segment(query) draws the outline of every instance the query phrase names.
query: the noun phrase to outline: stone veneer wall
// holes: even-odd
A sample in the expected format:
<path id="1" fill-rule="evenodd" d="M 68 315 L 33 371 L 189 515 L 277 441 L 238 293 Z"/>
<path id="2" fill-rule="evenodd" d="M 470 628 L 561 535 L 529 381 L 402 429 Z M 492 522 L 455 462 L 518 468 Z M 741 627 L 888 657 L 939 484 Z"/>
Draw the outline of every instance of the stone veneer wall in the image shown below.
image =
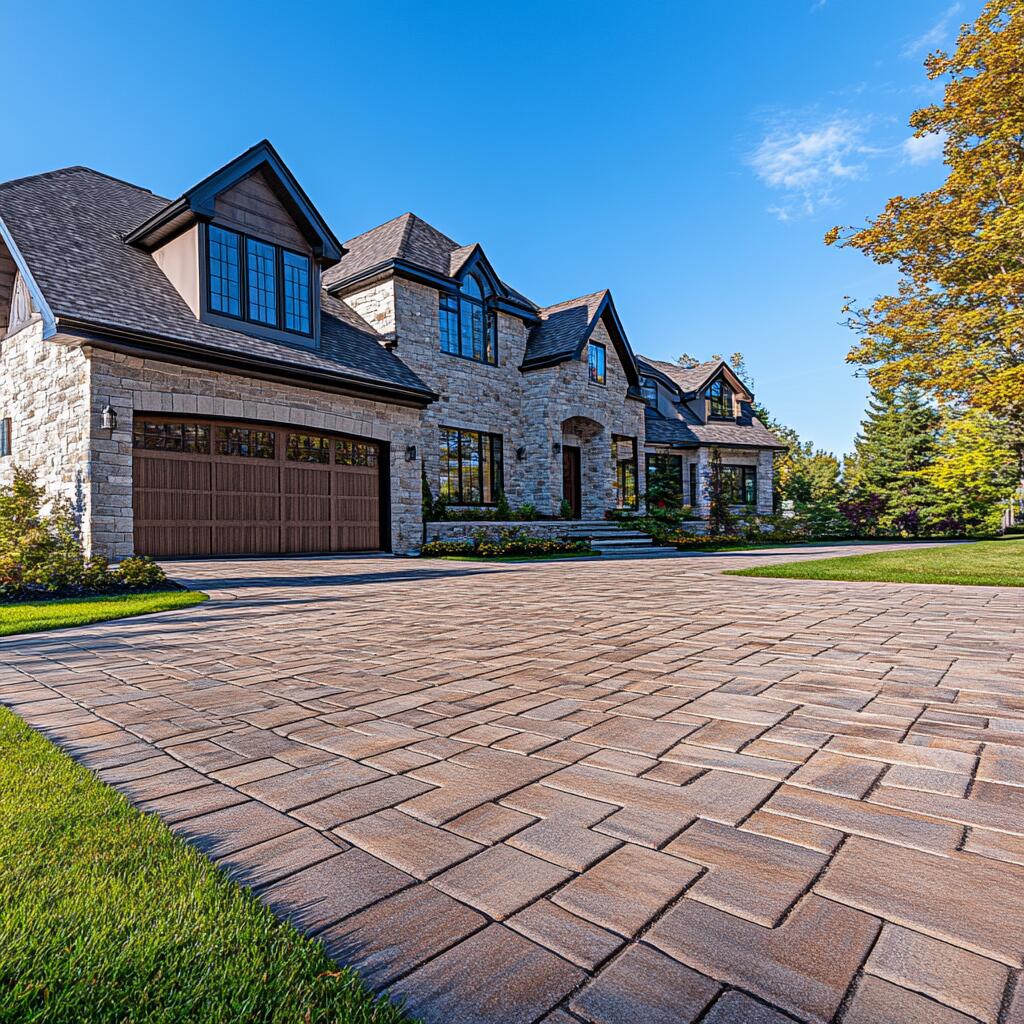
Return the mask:
<path id="1" fill-rule="evenodd" d="M 626 377 L 603 323 L 598 324 L 593 337 L 607 346 L 606 386 L 601 387 L 589 384 L 585 350 L 581 359 L 524 374 L 521 370 L 528 334 L 527 326 L 518 318 L 498 313 L 498 367 L 480 363 L 439 350 L 438 290 L 396 277 L 388 285 L 393 288 L 393 315 L 385 308 L 389 298 L 386 286 L 378 285 L 346 297 L 346 301 L 381 332 L 393 323 L 395 353 L 442 397 L 424 411 L 420 451 L 431 492 L 437 497 L 440 474 L 440 425 L 502 434 L 506 493 L 511 504 L 533 503 L 545 514 L 557 514 L 562 496 L 562 455 L 552 445 L 573 442 L 574 429 L 563 436 L 562 422 L 575 416 L 594 420 L 603 429 L 581 445 L 585 517 L 598 517 L 615 504 L 615 468 L 611 444 L 612 433 L 635 437 L 643 450 L 643 402 L 626 398 Z"/>
<path id="2" fill-rule="evenodd" d="M 773 451 L 769 449 L 759 450 L 721 448 L 722 464 L 757 466 L 757 499 L 756 510 L 758 514 L 771 514 L 773 510 Z M 706 488 L 710 449 L 706 447 L 676 453 L 668 449 L 650 448 L 647 454 L 663 453 L 668 454 L 681 454 L 683 459 L 683 484 L 684 498 L 689 487 L 689 465 L 694 462 L 697 466 L 698 500 L 694 502 L 690 496 L 688 503 L 692 505 L 698 514 L 706 516 L 710 508 Z"/>
<path id="3" fill-rule="evenodd" d="M 12 424 L 12 456 L 0 458 L 0 483 L 10 483 L 15 466 L 33 469 L 49 497 L 66 497 L 71 503 L 88 539 L 89 527 L 90 457 L 90 422 L 95 410 L 90 409 L 89 361 L 81 349 L 62 344 L 56 339 L 43 340 L 43 323 L 37 319 L 0 342 L 0 417 L 10 417 Z"/>
<path id="4" fill-rule="evenodd" d="M 543 449 L 536 463 L 530 467 L 535 491 L 546 496 L 549 503 L 546 509 L 556 513 L 562 497 L 562 455 L 552 451 L 552 443 L 580 445 L 581 451 L 583 518 L 601 518 L 606 509 L 616 506 L 615 474 L 616 468 L 611 435 L 637 438 L 638 486 L 641 502 L 645 486 L 643 469 L 644 429 L 644 402 L 626 397 L 628 381 L 603 321 L 594 328 L 592 340 L 604 344 L 606 351 L 606 385 L 590 384 L 587 347 L 578 359 L 566 361 L 554 367 L 526 372 L 524 415 L 528 422 L 541 429 Z"/>
<path id="5" fill-rule="evenodd" d="M 94 429 L 92 448 L 92 549 L 115 559 L 129 555 L 133 549 L 133 521 L 131 495 L 133 413 L 141 411 L 168 414 L 220 416 L 348 433 L 391 443 L 391 542 L 396 554 L 418 551 L 422 536 L 421 497 L 418 464 L 405 459 L 405 446 L 418 442 L 420 410 L 293 386 L 110 353 L 96 349 L 91 354 L 92 408 L 101 409 L 108 401 L 118 414 L 118 428 L 113 432 Z"/>

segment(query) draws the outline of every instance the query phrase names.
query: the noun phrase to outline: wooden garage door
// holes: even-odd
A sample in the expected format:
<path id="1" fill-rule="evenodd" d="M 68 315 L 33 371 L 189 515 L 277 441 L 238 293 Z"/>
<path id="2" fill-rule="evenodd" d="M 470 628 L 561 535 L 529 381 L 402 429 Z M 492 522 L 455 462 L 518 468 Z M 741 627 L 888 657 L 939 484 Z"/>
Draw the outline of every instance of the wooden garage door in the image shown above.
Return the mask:
<path id="1" fill-rule="evenodd" d="M 136 552 L 158 557 L 183 556 L 371 551 L 380 549 L 382 454 L 378 443 L 364 439 L 261 424 L 164 417 L 137 413 L 133 429 L 133 503 Z"/>

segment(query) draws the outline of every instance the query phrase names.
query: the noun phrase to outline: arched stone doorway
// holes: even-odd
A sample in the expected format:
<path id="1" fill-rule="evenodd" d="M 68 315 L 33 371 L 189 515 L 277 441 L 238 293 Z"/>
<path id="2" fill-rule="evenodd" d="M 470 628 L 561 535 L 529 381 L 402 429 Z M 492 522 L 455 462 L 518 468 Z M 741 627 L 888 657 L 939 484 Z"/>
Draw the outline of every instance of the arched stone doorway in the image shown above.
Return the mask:
<path id="1" fill-rule="evenodd" d="M 576 415 L 562 420 L 561 429 L 562 461 L 562 497 L 569 502 L 575 518 L 602 518 L 606 509 L 614 503 L 614 482 L 612 473 L 611 440 L 603 424 L 585 415 Z"/>

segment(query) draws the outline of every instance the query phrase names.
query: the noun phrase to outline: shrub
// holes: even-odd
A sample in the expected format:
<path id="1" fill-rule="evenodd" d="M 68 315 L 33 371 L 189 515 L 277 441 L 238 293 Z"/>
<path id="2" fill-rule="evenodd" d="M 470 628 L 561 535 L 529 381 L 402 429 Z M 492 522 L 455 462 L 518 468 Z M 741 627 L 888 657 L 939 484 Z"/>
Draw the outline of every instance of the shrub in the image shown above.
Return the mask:
<path id="1" fill-rule="evenodd" d="M 46 494 L 31 471 L 15 466 L 13 482 L 0 488 L 0 598 L 11 599 L 99 594 L 130 590 L 145 590 L 168 585 L 164 571 L 150 559 L 129 558 L 114 570 L 102 556 L 85 557 L 80 535 L 70 504 L 64 499 L 53 500 L 49 513 L 42 512 Z"/>
<path id="2" fill-rule="evenodd" d="M 534 521 L 542 518 L 536 506 L 531 503 L 524 503 L 516 508 L 513 514 L 513 518 L 518 521 Z"/>
<path id="3" fill-rule="evenodd" d="M 560 503 L 559 510 L 559 518 L 565 520 L 570 520 L 574 518 L 573 510 L 571 504 L 567 499 L 563 498 Z"/>
<path id="4" fill-rule="evenodd" d="M 484 528 L 474 531 L 472 539 L 457 541 L 435 541 L 424 544 L 421 550 L 422 556 L 434 557 L 458 555 L 472 555 L 481 557 L 530 556 L 558 554 L 592 554 L 590 539 L 569 537 L 543 538 L 530 534 L 524 527 L 502 529 L 494 532 Z"/>

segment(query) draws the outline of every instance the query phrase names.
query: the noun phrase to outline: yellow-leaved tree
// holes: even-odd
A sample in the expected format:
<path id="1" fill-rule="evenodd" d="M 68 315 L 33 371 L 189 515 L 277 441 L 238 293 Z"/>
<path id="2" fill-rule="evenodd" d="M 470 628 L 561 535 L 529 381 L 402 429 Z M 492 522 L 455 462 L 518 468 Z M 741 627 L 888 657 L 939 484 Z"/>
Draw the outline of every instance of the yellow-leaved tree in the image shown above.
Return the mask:
<path id="1" fill-rule="evenodd" d="M 859 249 L 878 263 L 895 265 L 901 274 L 895 294 L 881 296 L 865 307 L 848 304 L 846 311 L 860 338 L 847 360 L 866 367 L 873 385 L 884 389 L 911 383 L 954 411 L 970 409 L 992 415 L 1006 426 L 1005 436 L 1020 466 L 1024 461 L 1024 0 L 989 0 L 976 22 L 962 27 L 954 53 L 935 52 L 925 61 L 929 78 L 944 81 L 944 101 L 916 110 L 909 120 L 918 138 L 938 133 L 943 139 L 947 179 L 936 189 L 913 197 L 895 196 L 865 228 L 831 229 L 825 242 Z"/>

